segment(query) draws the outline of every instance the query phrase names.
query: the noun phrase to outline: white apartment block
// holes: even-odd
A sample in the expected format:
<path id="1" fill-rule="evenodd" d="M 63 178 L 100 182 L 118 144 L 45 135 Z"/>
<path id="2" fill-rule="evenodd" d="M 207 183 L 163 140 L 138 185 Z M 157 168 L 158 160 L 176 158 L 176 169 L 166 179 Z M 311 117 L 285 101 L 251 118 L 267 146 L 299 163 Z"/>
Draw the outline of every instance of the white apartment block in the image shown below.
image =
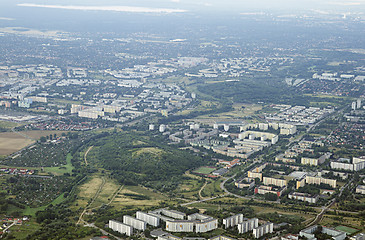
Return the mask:
<path id="1" fill-rule="evenodd" d="M 254 219 L 250 219 L 246 221 L 241 222 L 243 223 L 238 224 L 238 230 L 240 234 L 243 233 L 245 233 L 253 230 L 253 229 L 258 227 L 258 219 L 256 218 L 252 218 Z"/>
<path id="2" fill-rule="evenodd" d="M 226 229 L 230 227 L 235 226 L 242 222 L 243 222 L 243 214 L 236 214 L 236 215 L 223 219 L 223 225 L 224 225 Z"/>
<path id="3" fill-rule="evenodd" d="M 273 231 L 273 223 L 268 222 L 268 223 L 265 224 L 253 229 L 253 234 L 255 238 L 259 238 L 265 235 L 265 234 L 272 233 Z"/>
<path id="4" fill-rule="evenodd" d="M 132 226 L 132 227 L 142 231 L 145 231 L 146 229 L 146 224 L 147 226 L 146 222 L 143 221 L 127 215 L 123 216 L 123 223 L 128 225 Z"/>
<path id="5" fill-rule="evenodd" d="M 272 185 L 280 187 L 283 187 L 287 185 L 287 181 L 284 179 L 279 179 L 268 177 L 263 177 L 263 184 L 266 185 Z"/>
<path id="6" fill-rule="evenodd" d="M 128 236 L 132 236 L 133 234 L 133 227 L 122 223 L 114 220 L 109 220 L 109 228 L 110 228 L 114 231 L 124 234 L 126 234 Z"/>
<path id="7" fill-rule="evenodd" d="M 136 218 L 143 221 L 152 226 L 157 227 L 160 225 L 160 218 L 159 218 L 155 216 L 150 215 L 150 214 L 139 211 L 137 211 L 136 214 Z"/>

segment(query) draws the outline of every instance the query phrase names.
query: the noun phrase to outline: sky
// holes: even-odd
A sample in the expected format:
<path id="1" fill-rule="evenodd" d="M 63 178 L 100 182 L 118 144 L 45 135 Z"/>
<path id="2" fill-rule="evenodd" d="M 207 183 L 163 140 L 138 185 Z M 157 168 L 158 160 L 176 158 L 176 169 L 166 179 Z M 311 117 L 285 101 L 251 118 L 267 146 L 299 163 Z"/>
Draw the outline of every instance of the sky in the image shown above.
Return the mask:
<path id="1" fill-rule="evenodd" d="M 1 0 L 0 7 L 3 13 L 7 9 L 16 10 L 16 8 L 25 8 L 27 3 L 29 8 L 31 4 L 45 5 L 80 6 L 118 6 L 141 7 L 145 8 L 182 10 L 195 12 L 204 11 L 226 12 L 249 11 L 283 11 L 306 10 L 314 9 L 325 10 L 332 10 L 334 9 L 347 11 L 354 10 L 365 10 L 365 0 L 253 0 L 255 1 L 249 0 Z"/>
<path id="2" fill-rule="evenodd" d="M 90 29 L 110 31 L 115 30 L 119 25 L 132 30 L 136 26 L 143 30 L 148 29 L 152 26 L 157 28 L 164 25 L 169 26 L 167 29 L 171 30 L 182 24 L 194 24 L 199 21 L 200 24 L 220 24 L 221 20 L 228 17 L 232 20 L 240 18 L 244 14 L 248 13 L 247 17 L 252 13 L 262 12 L 267 13 L 280 13 L 280 15 L 289 15 L 309 11 L 323 14 L 334 13 L 342 15 L 352 12 L 363 12 L 365 15 L 365 0 L 0 0 L 0 27 L 23 27 L 52 30 L 53 29 L 77 31 L 81 29 Z"/>

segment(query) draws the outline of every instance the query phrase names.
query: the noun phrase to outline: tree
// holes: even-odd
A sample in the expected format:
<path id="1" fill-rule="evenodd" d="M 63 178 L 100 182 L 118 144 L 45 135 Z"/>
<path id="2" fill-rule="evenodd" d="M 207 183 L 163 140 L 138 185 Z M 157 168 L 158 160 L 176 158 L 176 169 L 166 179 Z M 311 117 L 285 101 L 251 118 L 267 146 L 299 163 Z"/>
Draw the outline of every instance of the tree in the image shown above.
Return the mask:
<path id="1" fill-rule="evenodd" d="M 266 200 L 272 201 L 276 201 L 278 198 L 277 194 L 271 193 L 265 193 L 265 195 L 264 196 Z"/>

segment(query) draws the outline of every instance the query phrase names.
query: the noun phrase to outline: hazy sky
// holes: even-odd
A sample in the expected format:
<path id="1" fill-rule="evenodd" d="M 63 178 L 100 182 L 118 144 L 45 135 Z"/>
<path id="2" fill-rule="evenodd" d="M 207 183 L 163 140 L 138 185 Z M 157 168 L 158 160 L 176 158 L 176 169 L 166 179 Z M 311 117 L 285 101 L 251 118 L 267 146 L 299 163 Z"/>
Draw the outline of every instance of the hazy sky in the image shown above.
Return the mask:
<path id="1" fill-rule="evenodd" d="M 6 7 L 13 8 L 17 6 L 17 4 L 33 4 L 56 5 L 78 5 L 87 6 L 94 5 L 117 6 L 133 6 L 138 7 L 182 9 L 192 11 L 200 11 L 204 10 L 213 11 L 247 11 L 292 10 L 307 10 L 312 9 L 329 10 L 334 9 L 347 11 L 352 10 L 365 10 L 365 0 L 253 0 L 255 1 L 249 0 L 51 0 L 53 1 L 47 0 L 0 0 L 0 6 L 4 11 Z"/>
<path id="2" fill-rule="evenodd" d="M 121 23 L 124 28 L 128 27 L 132 30 L 138 26 L 142 29 L 148 29 L 152 27 L 159 27 L 165 25 L 171 30 L 182 24 L 189 24 L 194 25 L 199 24 L 214 24 L 218 25 L 229 18 L 229 21 L 236 21 L 242 16 L 241 13 L 263 12 L 267 13 L 274 12 L 278 12 L 282 15 L 296 14 L 299 10 L 301 13 L 309 11 L 322 14 L 333 13 L 344 15 L 349 15 L 350 12 L 360 12 L 365 13 L 365 0 L 0 0 L 0 27 L 16 26 L 50 29 L 72 29 L 76 31 L 81 29 L 110 30 L 112 27 L 117 28 Z M 140 13 L 144 13 L 143 17 Z"/>

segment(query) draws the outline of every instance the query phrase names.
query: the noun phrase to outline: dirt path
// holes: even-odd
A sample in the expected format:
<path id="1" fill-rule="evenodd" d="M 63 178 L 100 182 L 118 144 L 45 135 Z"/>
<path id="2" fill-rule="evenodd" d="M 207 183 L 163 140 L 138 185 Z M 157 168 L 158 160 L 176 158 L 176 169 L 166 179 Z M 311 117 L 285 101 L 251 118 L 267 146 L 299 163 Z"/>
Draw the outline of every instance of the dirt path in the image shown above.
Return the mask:
<path id="1" fill-rule="evenodd" d="M 99 187 L 97 191 L 93 197 L 91 201 L 85 208 L 81 214 L 78 220 L 77 224 L 81 224 L 79 223 L 83 222 L 83 219 L 82 219 L 87 210 L 89 210 L 89 208 L 94 202 L 98 197 L 104 186 L 106 182 L 104 177 L 102 177 L 102 182 Z"/>
<path id="2" fill-rule="evenodd" d="M 203 196 L 201 194 L 205 187 L 206 187 L 207 183 L 206 179 L 204 184 L 199 191 L 199 198 L 202 199 L 203 199 Z"/>
<path id="3" fill-rule="evenodd" d="M 92 150 L 93 146 L 90 146 L 86 152 L 85 151 L 84 157 L 85 165 L 88 165 L 87 158 L 88 153 Z"/>

